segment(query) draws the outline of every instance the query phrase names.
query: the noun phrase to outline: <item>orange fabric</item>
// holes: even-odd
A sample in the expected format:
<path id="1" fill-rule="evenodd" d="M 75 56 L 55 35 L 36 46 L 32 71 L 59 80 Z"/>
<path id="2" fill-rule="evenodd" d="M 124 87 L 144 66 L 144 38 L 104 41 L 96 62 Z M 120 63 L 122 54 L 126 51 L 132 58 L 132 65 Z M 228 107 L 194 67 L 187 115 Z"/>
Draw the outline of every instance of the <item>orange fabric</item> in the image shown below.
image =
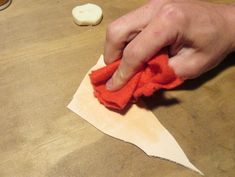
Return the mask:
<path id="1" fill-rule="evenodd" d="M 170 89 L 180 85 L 183 81 L 175 75 L 174 71 L 168 65 L 168 55 L 166 52 L 162 51 L 155 57 L 149 61 L 143 69 L 138 72 L 120 89 L 116 91 L 108 91 L 105 84 L 111 77 L 118 67 L 121 61 L 119 60 L 111 64 L 97 70 L 91 72 L 90 77 L 94 90 L 94 94 L 100 102 L 109 108 L 120 110 L 122 110 L 129 102 L 137 99 L 143 95 L 146 96 L 150 96 L 156 91 L 163 88 L 166 89 Z"/>

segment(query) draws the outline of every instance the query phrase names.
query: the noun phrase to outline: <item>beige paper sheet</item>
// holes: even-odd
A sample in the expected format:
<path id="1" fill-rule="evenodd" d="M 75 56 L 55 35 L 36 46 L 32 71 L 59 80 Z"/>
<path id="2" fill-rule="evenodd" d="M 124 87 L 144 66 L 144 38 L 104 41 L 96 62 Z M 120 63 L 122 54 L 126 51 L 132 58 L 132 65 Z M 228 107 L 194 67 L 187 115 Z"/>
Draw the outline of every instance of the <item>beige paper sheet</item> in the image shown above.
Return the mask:
<path id="1" fill-rule="evenodd" d="M 188 159 L 181 148 L 178 144 L 174 138 L 163 126 L 155 116 L 152 112 L 144 108 L 141 108 L 134 104 L 130 108 L 124 116 L 120 114 L 109 110 L 105 107 L 99 103 L 99 102 L 93 95 L 93 89 L 90 83 L 88 74 L 92 70 L 99 68 L 105 65 L 103 61 L 103 56 L 101 56 L 98 61 L 98 62 L 86 75 L 84 79 L 75 94 L 71 102 L 69 103 L 68 108 L 80 116 L 98 129 L 107 134 L 111 136 L 133 144 L 137 146 L 143 150 L 146 154 L 166 159 L 175 162 L 191 169 L 203 175 L 203 173 L 194 166 Z"/>

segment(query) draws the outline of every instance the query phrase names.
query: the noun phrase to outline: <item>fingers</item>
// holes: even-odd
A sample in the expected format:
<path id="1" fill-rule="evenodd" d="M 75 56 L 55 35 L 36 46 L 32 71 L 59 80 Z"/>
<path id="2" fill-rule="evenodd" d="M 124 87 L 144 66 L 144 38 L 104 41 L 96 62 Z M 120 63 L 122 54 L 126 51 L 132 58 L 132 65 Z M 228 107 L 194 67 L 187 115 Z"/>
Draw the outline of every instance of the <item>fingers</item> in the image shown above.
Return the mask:
<path id="1" fill-rule="evenodd" d="M 193 49 L 183 49 L 180 54 L 170 58 L 169 62 L 169 66 L 172 67 L 178 77 L 182 78 L 183 80 L 196 78 L 197 77 L 201 75 L 202 73 L 206 72 L 208 67 L 207 64 L 207 58 L 209 58 L 203 55 L 204 54 L 198 52 Z"/>
<path id="2" fill-rule="evenodd" d="M 110 24 L 107 29 L 106 36 L 105 46 L 104 51 L 104 59 L 107 64 L 121 58 L 123 51 L 128 42 L 132 40 L 138 33 L 142 31 L 149 22 L 150 21 L 153 7 L 148 4 L 147 4 L 128 14 L 123 16 Z"/>
<path id="3" fill-rule="evenodd" d="M 112 77 L 107 83 L 107 89 L 112 90 L 116 90 L 122 87 L 140 68 L 160 50 L 174 41 L 177 36 L 177 31 L 168 25 L 172 25 L 167 20 L 163 20 L 159 19 L 156 23 L 156 19 L 152 22 L 127 45 L 124 50 L 122 60 L 119 67 Z"/>

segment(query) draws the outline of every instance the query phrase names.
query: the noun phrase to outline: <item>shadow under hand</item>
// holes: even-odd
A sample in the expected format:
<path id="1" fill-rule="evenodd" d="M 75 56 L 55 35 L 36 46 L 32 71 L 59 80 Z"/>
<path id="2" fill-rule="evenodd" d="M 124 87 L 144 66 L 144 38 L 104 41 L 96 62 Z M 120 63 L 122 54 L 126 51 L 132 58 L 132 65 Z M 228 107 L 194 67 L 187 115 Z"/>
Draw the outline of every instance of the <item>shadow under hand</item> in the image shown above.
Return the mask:
<path id="1" fill-rule="evenodd" d="M 145 104 L 146 104 L 149 109 L 153 109 L 160 106 L 170 106 L 174 104 L 176 104 L 180 102 L 178 99 L 174 98 L 166 98 L 164 94 L 164 90 L 160 90 L 156 92 L 151 96 L 149 97 L 143 97 L 143 100 Z"/>

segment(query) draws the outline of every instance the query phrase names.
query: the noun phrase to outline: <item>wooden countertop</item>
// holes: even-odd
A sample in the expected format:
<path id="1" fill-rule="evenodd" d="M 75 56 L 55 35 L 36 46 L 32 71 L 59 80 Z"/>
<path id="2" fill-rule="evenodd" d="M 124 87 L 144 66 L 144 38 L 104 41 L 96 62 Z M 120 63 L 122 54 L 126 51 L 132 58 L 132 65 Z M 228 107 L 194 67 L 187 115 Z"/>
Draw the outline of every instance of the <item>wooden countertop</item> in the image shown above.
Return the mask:
<path id="1" fill-rule="evenodd" d="M 82 177 L 174 177 L 195 177 L 200 175 L 172 162 L 157 158 L 149 157 L 142 151 L 133 145 L 123 142 L 105 135 L 70 111 L 66 107 L 87 71 L 96 61 L 102 52 L 106 26 L 111 21 L 144 3 L 144 0 L 130 0 L 126 1 L 116 0 L 103 0 L 91 1 L 101 6 L 104 11 L 104 20 L 96 27 L 78 27 L 72 22 L 71 10 L 74 6 L 88 2 L 84 0 L 79 1 L 45 0 L 14 0 L 9 8 L 0 12 L 0 132 L 0 176 L 5 177 Z M 231 55 L 217 68 L 197 79 L 188 82 L 178 89 L 173 91 L 161 92 L 146 101 L 165 127 L 172 133 L 193 163 L 208 176 L 215 177 L 234 177 L 235 165 L 235 71 L 235 56 Z"/>

